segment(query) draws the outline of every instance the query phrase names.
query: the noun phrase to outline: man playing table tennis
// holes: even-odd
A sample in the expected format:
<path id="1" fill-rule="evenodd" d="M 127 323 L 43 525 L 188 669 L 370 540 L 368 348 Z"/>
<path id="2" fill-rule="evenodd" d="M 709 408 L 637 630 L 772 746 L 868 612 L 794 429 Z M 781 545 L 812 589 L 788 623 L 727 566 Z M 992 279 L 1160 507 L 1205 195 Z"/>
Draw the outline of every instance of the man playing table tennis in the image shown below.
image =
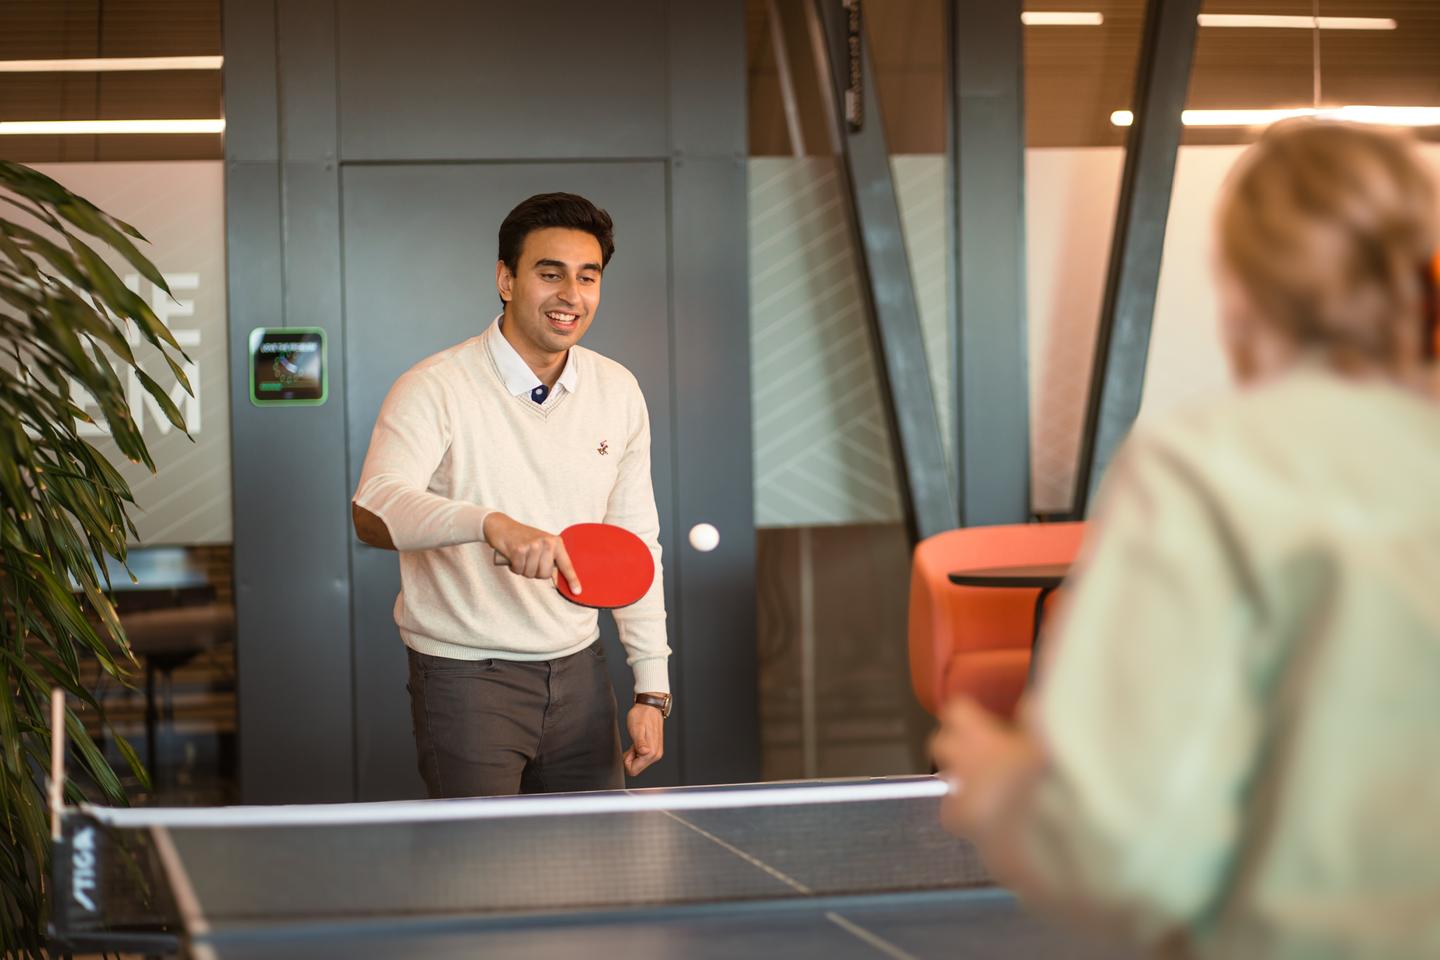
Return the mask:
<path id="1" fill-rule="evenodd" d="M 581 196 L 557 193 L 532 196 L 513 209 L 500 226 L 496 283 L 504 311 L 483 333 L 417 363 L 394 383 L 380 411 L 351 510 L 357 535 L 368 545 L 400 551 L 401 586 L 394 617 L 409 654 L 409 689 L 420 770 L 431 798 L 619 788 L 663 755 L 663 719 L 669 713 L 668 656 L 657 513 L 650 472 L 650 430 L 646 404 L 635 378 L 622 365 L 578 345 L 599 308 L 602 274 L 614 250 L 612 218 Z M 613 611 L 639 693 L 626 719 L 632 745 L 622 758 L 612 689 L 600 644 L 597 611 L 562 600 L 550 581 L 558 575 L 584 595 L 558 531 L 581 521 L 613 523 L 641 537 L 655 558 L 654 582 L 639 603 Z"/>
<path id="2" fill-rule="evenodd" d="M 1216 252 L 1223 339 L 1242 389 L 1229 397 L 1135 432 L 1109 469 L 1094 525 L 1017 730 L 967 701 L 948 706 L 933 751 L 952 788 L 943 808 L 948 826 L 974 838 L 991 870 L 1033 902 L 1119 928 L 1157 953 L 1173 956 L 1311 958 L 1440 957 L 1440 412 L 1434 391 L 1437 314 L 1432 258 L 1439 242 L 1436 188 L 1409 143 L 1373 129 L 1298 120 L 1272 128 L 1237 164 L 1219 205 Z"/>

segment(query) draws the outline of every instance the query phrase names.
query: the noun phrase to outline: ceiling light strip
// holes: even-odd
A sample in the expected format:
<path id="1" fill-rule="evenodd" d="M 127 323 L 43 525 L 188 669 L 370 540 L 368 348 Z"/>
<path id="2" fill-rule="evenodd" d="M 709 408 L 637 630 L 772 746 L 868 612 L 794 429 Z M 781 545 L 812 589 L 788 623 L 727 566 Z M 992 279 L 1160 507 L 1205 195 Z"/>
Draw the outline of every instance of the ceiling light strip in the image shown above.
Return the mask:
<path id="1" fill-rule="evenodd" d="M 170 57 L 108 58 L 29 60 L 0 60 L 0 73 L 102 72 L 133 71 L 220 70 L 223 63 L 223 56 L 176 56 Z"/>
<path id="2" fill-rule="evenodd" d="M 1440 107 L 1349 105 L 1335 108 L 1254 109 L 1246 110 L 1183 110 L 1182 123 L 1189 127 L 1251 127 L 1264 126 L 1287 118 L 1307 117 L 1382 125 L 1417 127 L 1440 126 Z M 1133 124 L 1133 113 L 1127 109 L 1111 113 L 1111 124 L 1120 127 L 1127 127 Z"/>
<path id="3" fill-rule="evenodd" d="M 102 120 L 30 121 L 0 121 L 0 135 L 144 134 L 213 134 L 224 133 L 225 119 Z"/>
<path id="4" fill-rule="evenodd" d="M 1104 15 L 1099 12 L 1068 12 L 1028 11 L 1021 14 L 1022 24 L 1029 26 L 1099 26 L 1104 24 Z"/>
<path id="5" fill-rule="evenodd" d="M 1358 17 L 1325 17 L 1274 15 L 1222 14 L 1201 14 L 1197 17 L 1200 27 L 1244 28 L 1315 29 L 1348 30 L 1396 30 L 1399 22 L 1392 18 Z"/>
<path id="6" fill-rule="evenodd" d="M 217 71 L 225 62 L 224 56 L 104 56 L 103 58 L 53 60 L 0 60 L 0 73 L 102 73 L 114 71 Z"/>
<path id="7" fill-rule="evenodd" d="M 1331 30 L 1386 31 L 1398 30 L 1398 21 L 1393 18 L 1279 15 L 1221 14 L 1199 14 L 1197 19 L 1201 27 L 1236 28 L 1318 29 Z M 1105 22 L 1103 13 L 1090 11 L 1026 11 L 1021 14 L 1022 23 L 1028 26 L 1101 26 Z"/>

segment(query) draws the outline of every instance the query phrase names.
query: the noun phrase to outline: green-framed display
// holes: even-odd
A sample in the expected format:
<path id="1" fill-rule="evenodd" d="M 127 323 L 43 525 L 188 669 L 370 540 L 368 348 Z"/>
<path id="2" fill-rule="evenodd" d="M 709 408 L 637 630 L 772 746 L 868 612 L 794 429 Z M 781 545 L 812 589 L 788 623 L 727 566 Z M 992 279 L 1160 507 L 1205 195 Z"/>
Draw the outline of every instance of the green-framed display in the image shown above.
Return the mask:
<path id="1" fill-rule="evenodd" d="M 251 402 L 257 406 L 320 405 L 326 401 L 328 390 L 325 334 L 323 329 L 307 327 L 288 327 L 284 328 L 255 328 L 249 335 L 249 378 Z"/>

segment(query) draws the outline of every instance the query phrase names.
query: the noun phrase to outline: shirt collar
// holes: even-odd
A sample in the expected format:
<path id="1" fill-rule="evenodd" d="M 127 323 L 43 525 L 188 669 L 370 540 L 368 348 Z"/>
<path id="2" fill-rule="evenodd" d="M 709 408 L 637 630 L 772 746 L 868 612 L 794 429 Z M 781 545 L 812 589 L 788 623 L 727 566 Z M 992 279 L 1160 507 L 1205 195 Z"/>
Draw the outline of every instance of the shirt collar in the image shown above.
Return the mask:
<path id="1" fill-rule="evenodd" d="M 528 397 L 542 382 L 501 332 L 502 312 L 486 331 L 492 356 L 507 390 L 514 395 Z M 574 393 L 578 382 L 578 373 L 573 350 L 567 352 L 566 362 L 555 386 L 563 386 L 567 392 Z"/>

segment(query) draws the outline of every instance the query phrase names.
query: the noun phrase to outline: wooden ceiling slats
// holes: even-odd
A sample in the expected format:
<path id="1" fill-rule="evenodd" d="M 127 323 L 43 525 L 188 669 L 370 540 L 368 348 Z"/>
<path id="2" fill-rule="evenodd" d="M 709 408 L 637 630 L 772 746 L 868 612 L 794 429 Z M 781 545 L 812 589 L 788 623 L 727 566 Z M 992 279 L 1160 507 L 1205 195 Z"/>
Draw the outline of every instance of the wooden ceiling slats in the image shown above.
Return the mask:
<path id="1" fill-rule="evenodd" d="M 1102 27 L 1032 27 L 1025 31 L 1027 137 L 1030 146 L 1090 146 L 1123 144 L 1125 132 L 1109 124 L 1110 111 L 1128 108 L 1142 27 L 1144 0 L 1026 0 L 1026 10 L 1101 12 L 1106 18 Z M 1321 16 L 1393 17 L 1399 24 L 1395 31 L 1321 31 L 1322 88 L 1325 102 L 1440 106 L 1440 0 L 1320 0 Z M 866 0 L 865 11 L 889 145 L 894 153 L 942 152 L 944 131 L 941 0 Z M 1191 108 L 1260 108 L 1308 105 L 1312 95 L 1312 34 L 1303 30 L 1208 28 L 1200 32 L 1189 100 Z M 752 84 L 752 154 L 788 153 L 768 30 L 765 0 L 747 0 Z M 1206 13 L 1310 15 L 1312 0 L 1209 0 Z M 1184 135 L 1187 143 L 1243 142 L 1254 137 L 1250 130 L 1190 130 Z M 1440 140 L 1440 131 L 1424 130 L 1420 136 Z"/>
<path id="2" fill-rule="evenodd" d="M 1106 18 L 1102 27 L 1038 27 L 1025 30 L 1027 139 L 1033 147 L 1123 144 L 1124 132 L 1108 124 L 1111 110 L 1128 108 L 1145 0 L 1026 0 L 1027 10 L 1100 11 Z M 214 55 L 221 52 L 220 0 L 0 0 L 0 59 L 118 56 Z M 1322 81 L 1328 102 L 1440 105 L 1440 0 L 1321 0 L 1321 16 L 1393 16 L 1400 28 L 1393 31 L 1324 31 L 1321 35 Z M 943 0 L 866 0 L 867 30 L 891 148 L 896 153 L 940 152 L 943 148 Z M 223 116 L 220 77 L 211 71 L 110 74 L 0 74 L 0 120 Z M 1307 31 L 1211 28 L 1200 31 L 1189 105 L 1196 108 L 1292 106 L 1307 103 L 1311 94 L 1311 36 Z M 219 158 L 219 136 L 0 137 L 0 156 L 35 161 L 67 159 Z M 769 29 L 768 0 L 746 0 L 752 154 L 785 154 L 789 149 Z M 1309 15 L 1312 0 L 1208 0 L 1205 12 Z M 1185 142 L 1239 142 L 1251 136 L 1245 131 L 1189 130 Z M 1422 136 L 1440 139 L 1440 132 L 1428 130 Z"/>

